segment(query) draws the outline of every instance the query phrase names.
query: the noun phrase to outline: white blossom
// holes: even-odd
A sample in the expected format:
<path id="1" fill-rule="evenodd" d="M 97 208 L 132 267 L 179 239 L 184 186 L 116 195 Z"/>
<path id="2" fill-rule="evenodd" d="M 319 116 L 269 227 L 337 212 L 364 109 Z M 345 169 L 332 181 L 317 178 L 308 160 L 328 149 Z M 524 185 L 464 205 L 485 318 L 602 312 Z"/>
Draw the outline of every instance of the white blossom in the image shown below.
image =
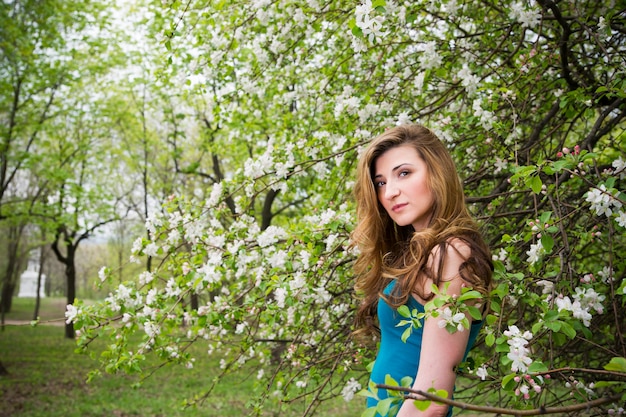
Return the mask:
<path id="1" fill-rule="evenodd" d="M 521 2 L 517 2 L 513 4 L 512 3 L 509 15 L 510 18 L 519 22 L 524 27 L 531 29 L 538 25 L 541 19 L 541 14 L 540 10 L 531 8 L 527 10 Z"/>
<path id="2" fill-rule="evenodd" d="M 354 397 L 354 394 L 360 390 L 362 388 L 360 383 L 353 378 L 351 378 L 346 384 L 342 390 L 341 394 L 345 401 L 347 402 L 351 401 Z"/>
<path id="3" fill-rule="evenodd" d="M 223 189 L 223 184 L 221 183 L 217 183 L 213 185 L 210 196 L 209 197 L 206 202 L 206 206 L 208 207 L 212 207 L 216 205 L 219 201 L 222 195 Z"/>
<path id="4" fill-rule="evenodd" d="M 626 228 L 626 211 L 619 211 L 619 212 L 615 220 L 621 227 Z"/>
<path id="5" fill-rule="evenodd" d="M 175 298 L 179 296 L 182 292 L 181 288 L 178 286 L 173 278 L 171 278 L 166 282 L 165 293 L 166 297 L 171 298 Z"/>
<path id="6" fill-rule="evenodd" d="M 464 327 L 462 321 L 466 318 L 464 312 L 457 312 L 454 315 L 449 307 L 445 307 L 440 313 L 441 320 L 437 323 L 439 328 L 444 328 L 449 325 L 454 326 L 459 331 L 463 331 Z"/>
<path id="7" fill-rule="evenodd" d="M 626 178 L 626 162 L 621 156 L 612 162 L 612 165 L 615 170 L 615 174 L 619 174 L 620 178 L 621 179 L 622 179 Z"/>
<path id="8" fill-rule="evenodd" d="M 360 28 L 363 34 L 370 42 L 374 42 L 378 38 L 385 36 L 387 34 L 382 31 L 384 20 L 383 16 L 379 14 L 373 9 L 371 0 L 365 0 L 363 3 L 355 8 L 355 20 L 356 26 Z"/>
<path id="9" fill-rule="evenodd" d="M 598 188 L 591 189 L 587 194 L 586 201 L 591 203 L 591 210 L 595 210 L 597 216 L 604 215 L 609 218 L 612 214 L 612 207 L 618 209 L 622 207 L 621 201 L 615 196 L 611 196 L 605 185 L 601 184 Z"/>
<path id="10" fill-rule="evenodd" d="M 157 244 L 153 242 L 151 242 L 144 248 L 144 252 L 147 256 L 154 257 L 158 256 L 158 250 L 159 248 Z"/>
<path id="11" fill-rule="evenodd" d="M 292 291 L 296 291 L 302 288 L 306 285 L 306 281 L 305 276 L 302 272 L 297 272 L 293 277 L 293 279 L 289 282 L 289 286 Z"/>
<path id="12" fill-rule="evenodd" d="M 550 281 L 546 280 L 541 280 L 536 283 L 536 284 L 542 287 L 543 287 L 542 292 L 542 294 L 551 294 L 553 290 L 554 287 L 554 283 Z"/>
<path id="13" fill-rule="evenodd" d="M 441 10 L 446 13 L 447 13 L 451 16 L 453 16 L 457 15 L 457 10 L 458 12 L 459 6 L 456 0 L 450 0 L 446 3 L 441 4 Z"/>
<path id="14" fill-rule="evenodd" d="M 147 321 L 142 325 L 144 326 L 144 330 L 148 337 L 153 338 L 159 334 L 161 330 L 158 324 L 158 323 L 153 322 L 149 321 Z"/>
<path id="15" fill-rule="evenodd" d="M 600 277 L 604 283 L 605 283 L 609 282 L 612 278 L 613 274 L 613 272 L 612 268 L 608 266 L 604 266 L 602 270 L 598 271 L 596 275 Z"/>
<path id="16" fill-rule="evenodd" d="M 144 285 L 150 283 L 153 279 L 154 278 L 152 273 L 148 271 L 143 271 L 139 276 L 139 283 L 140 285 Z"/>
<path id="17" fill-rule="evenodd" d="M 441 56 L 436 49 L 436 42 L 432 41 L 428 42 L 424 45 L 424 50 L 420 56 L 419 60 L 423 69 L 425 70 L 440 67 L 442 60 Z"/>
<path id="18" fill-rule="evenodd" d="M 507 168 L 508 163 L 507 160 L 497 157 L 494 165 L 495 168 L 494 173 L 496 173 L 496 174 Z"/>
<path id="19" fill-rule="evenodd" d="M 80 314 L 80 309 L 76 308 L 74 305 L 70 304 L 69 303 L 66 307 L 65 318 L 66 316 L 66 324 L 69 324 L 73 322 L 78 314 Z"/>
<path id="20" fill-rule="evenodd" d="M 488 375 L 488 373 L 486 368 L 487 367 L 483 365 L 476 370 L 476 375 L 479 377 L 484 381 Z"/>
<path id="21" fill-rule="evenodd" d="M 288 235 L 283 228 L 276 226 L 270 226 L 262 232 L 256 239 L 260 247 L 266 247 L 275 243 L 280 239 L 284 238 Z"/>
<path id="22" fill-rule="evenodd" d="M 152 234 L 156 233 L 156 228 L 160 227 L 163 223 L 163 219 L 161 214 L 157 212 L 150 212 L 145 222 L 146 229 Z M 139 240 L 141 239 L 140 237 Z"/>
<path id="23" fill-rule="evenodd" d="M 284 308 L 285 306 L 285 300 L 287 293 L 286 289 L 279 287 L 274 292 L 274 297 L 278 307 L 280 308 Z"/>
<path id="24" fill-rule="evenodd" d="M 134 240 L 132 245 L 131 252 L 131 253 L 136 254 L 138 254 L 142 249 L 143 241 L 141 237 L 138 237 L 138 238 Z"/>
<path id="25" fill-rule="evenodd" d="M 153 288 L 149 290 L 147 296 L 146 294 L 146 299 L 145 304 L 148 305 L 153 305 L 157 300 L 157 293 L 158 295 L 157 289 Z"/>
<path id="26" fill-rule="evenodd" d="M 512 361 L 511 368 L 512 372 L 518 372 L 525 373 L 532 362 L 532 360 L 528 355 L 530 352 L 526 346 L 532 338 L 532 334 L 528 331 L 522 333 L 518 327 L 514 325 L 510 325 L 508 329 L 502 333 L 508 338 L 507 342 L 509 345 L 509 352 L 506 356 Z"/>
<path id="27" fill-rule="evenodd" d="M 470 95 L 476 92 L 477 87 L 480 80 L 476 75 L 472 73 L 467 64 L 464 64 L 462 69 L 459 71 L 458 76 L 461 80 L 461 84 L 465 87 L 467 91 Z"/>
<path id="28" fill-rule="evenodd" d="M 586 327 L 590 327 L 592 316 L 591 312 L 592 308 L 596 313 L 602 314 L 604 310 L 602 303 L 606 296 L 597 293 L 591 288 L 583 288 L 579 287 L 575 289 L 575 293 L 572 300 L 568 296 L 560 295 L 558 296 L 555 301 L 558 311 L 570 311 L 573 317 L 581 320 Z"/>
<path id="29" fill-rule="evenodd" d="M 275 252 L 267 259 L 269 264 L 274 268 L 283 268 L 285 265 L 288 259 L 288 253 L 283 250 L 279 250 Z"/>
<path id="30" fill-rule="evenodd" d="M 103 266 L 104 267 L 101 267 L 98 273 L 98 276 L 101 282 L 103 282 L 106 280 L 106 276 L 108 271 L 108 268 Z"/>
<path id="31" fill-rule="evenodd" d="M 531 265 L 539 261 L 541 256 L 544 252 L 544 249 L 540 240 L 536 244 L 531 244 L 530 248 L 526 253 L 528 256 L 528 261 Z"/>
<path id="32" fill-rule="evenodd" d="M 396 123 L 397 126 L 409 124 L 411 123 L 411 119 L 408 113 L 407 112 L 403 112 L 399 114 Z"/>

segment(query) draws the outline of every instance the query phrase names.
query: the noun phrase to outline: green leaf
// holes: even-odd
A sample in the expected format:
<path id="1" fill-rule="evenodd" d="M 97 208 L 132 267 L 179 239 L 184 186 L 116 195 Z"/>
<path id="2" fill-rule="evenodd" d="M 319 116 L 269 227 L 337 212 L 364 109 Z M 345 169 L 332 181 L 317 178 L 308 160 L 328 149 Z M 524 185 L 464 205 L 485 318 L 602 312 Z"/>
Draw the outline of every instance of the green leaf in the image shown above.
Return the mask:
<path id="1" fill-rule="evenodd" d="M 478 299 L 482 298 L 482 296 L 479 292 L 475 290 L 471 290 L 464 293 L 458 297 L 458 301 L 464 301 L 472 299 Z"/>
<path id="2" fill-rule="evenodd" d="M 414 404 L 417 409 L 421 411 L 424 411 L 430 406 L 431 402 L 430 400 L 414 400 Z"/>
<path id="3" fill-rule="evenodd" d="M 547 211 L 543 213 L 542 213 L 540 217 L 540 221 L 545 224 L 546 223 L 549 221 L 552 214 L 552 212 L 551 211 Z"/>
<path id="4" fill-rule="evenodd" d="M 387 415 L 393 400 L 392 398 L 389 398 L 379 401 L 376 407 L 376 411 L 381 415 Z"/>
<path id="5" fill-rule="evenodd" d="M 481 311 L 476 307 L 474 306 L 468 306 L 468 310 L 471 317 L 475 320 L 480 320 L 482 317 Z"/>
<path id="6" fill-rule="evenodd" d="M 361 417 L 373 417 L 375 416 L 377 411 L 376 407 L 370 407 L 363 411 L 363 412 L 361 415 Z"/>
<path id="7" fill-rule="evenodd" d="M 413 380 L 413 378 L 409 376 L 406 376 L 401 379 L 400 383 L 402 387 L 411 387 Z"/>
<path id="8" fill-rule="evenodd" d="M 495 341 L 495 335 L 492 333 L 490 333 L 485 336 L 485 342 L 489 347 L 493 346 L 493 345 Z"/>
<path id="9" fill-rule="evenodd" d="M 402 306 L 398 307 L 397 311 L 401 316 L 406 318 L 410 318 L 411 316 L 409 308 L 405 305 L 400 305 Z"/>
<path id="10" fill-rule="evenodd" d="M 604 369 L 610 371 L 626 372 L 626 358 L 622 357 L 615 357 L 611 359 L 611 360 L 608 364 L 604 366 Z"/>
<path id="11" fill-rule="evenodd" d="M 372 398 L 378 400 L 378 398 L 377 394 L 367 389 L 362 389 L 355 395 L 364 396 L 362 397 Z"/>
<path id="12" fill-rule="evenodd" d="M 528 177 L 525 182 L 525 183 L 535 194 L 539 194 L 541 192 L 542 188 L 542 182 L 538 175 L 533 175 L 535 176 Z"/>
<path id="13" fill-rule="evenodd" d="M 552 251 L 554 244 L 554 240 L 550 235 L 544 234 L 541 238 L 541 242 L 546 252 L 546 253 L 550 253 Z"/>
<path id="14" fill-rule="evenodd" d="M 363 33 L 361 28 L 355 25 L 355 26 L 352 27 L 351 31 L 354 36 L 358 38 L 363 38 Z"/>
<path id="15" fill-rule="evenodd" d="M 517 375 L 518 374 L 509 374 L 504 377 L 503 377 L 501 385 L 502 385 L 503 389 L 508 390 L 512 390 L 515 384 L 514 379 Z"/>
<path id="16" fill-rule="evenodd" d="M 439 390 L 434 391 L 434 394 L 439 397 L 444 398 L 448 398 L 448 393 L 447 391 L 442 389 L 437 389 Z M 429 392 L 431 391 L 430 389 Z"/>
<path id="17" fill-rule="evenodd" d="M 399 386 L 398 382 L 389 374 L 386 374 L 385 377 L 385 383 L 386 385 L 395 386 Z"/>
<path id="18" fill-rule="evenodd" d="M 576 335 L 576 331 L 569 323 L 565 322 L 560 322 L 561 324 L 561 329 L 562 333 L 566 334 L 570 339 L 573 339 Z"/>
<path id="19" fill-rule="evenodd" d="M 547 366 L 540 361 L 536 361 L 532 363 L 531 364 L 528 369 L 529 372 L 536 373 L 547 372 L 548 370 Z"/>
<path id="20" fill-rule="evenodd" d="M 546 327 L 551 330 L 555 332 L 557 332 L 561 330 L 562 324 L 564 322 L 558 321 L 546 321 L 545 324 Z"/>
<path id="21" fill-rule="evenodd" d="M 402 342 L 405 343 L 411 335 L 412 333 L 412 326 L 408 326 L 403 333 L 401 337 Z"/>

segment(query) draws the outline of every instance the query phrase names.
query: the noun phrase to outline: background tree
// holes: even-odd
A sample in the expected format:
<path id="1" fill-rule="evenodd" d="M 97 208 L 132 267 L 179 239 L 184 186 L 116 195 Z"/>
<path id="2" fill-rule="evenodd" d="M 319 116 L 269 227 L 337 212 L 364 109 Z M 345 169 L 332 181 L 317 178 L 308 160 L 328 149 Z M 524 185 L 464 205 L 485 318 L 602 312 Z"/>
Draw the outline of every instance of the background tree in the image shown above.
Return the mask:
<path id="1" fill-rule="evenodd" d="M 45 158 L 45 139 L 42 133 L 51 121 L 59 116 L 58 101 L 86 67 L 82 57 L 94 55 L 95 51 L 86 30 L 88 26 L 93 28 L 103 21 L 100 15 L 102 3 L 89 2 L 27 1 L 8 1 L 0 6 L 0 114 L 2 118 L 0 125 L 0 220 L 12 221 L 18 218 L 20 224 L 29 224 L 34 202 L 41 198 L 45 204 L 47 182 L 33 177 L 29 172 L 30 168 Z M 22 271 L 17 271 L 13 274 L 4 274 L 2 305 L 9 306 L 14 287 L 9 280 Z M 9 266 L 19 258 L 14 253 L 8 251 L 6 258 Z M 33 191 L 26 195 L 25 190 Z"/>

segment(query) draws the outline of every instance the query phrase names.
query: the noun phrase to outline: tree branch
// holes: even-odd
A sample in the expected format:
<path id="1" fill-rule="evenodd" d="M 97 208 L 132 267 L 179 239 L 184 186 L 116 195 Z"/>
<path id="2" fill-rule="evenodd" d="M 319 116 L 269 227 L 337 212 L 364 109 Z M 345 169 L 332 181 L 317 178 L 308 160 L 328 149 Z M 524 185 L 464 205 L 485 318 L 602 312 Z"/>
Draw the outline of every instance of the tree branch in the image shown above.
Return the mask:
<path id="1" fill-rule="evenodd" d="M 617 394 L 607 397 L 567 406 L 557 407 L 542 407 L 534 409 L 518 410 L 496 407 L 474 405 L 445 398 L 419 390 L 402 387 L 379 384 L 377 388 L 395 391 L 409 392 L 405 399 L 423 400 L 425 399 L 445 404 L 465 410 L 485 412 L 486 413 L 519 416 L 530 416 L 550 414 L 558 414 L 583 410 L 617 401 L 621 398 L 621 394 Z"/>

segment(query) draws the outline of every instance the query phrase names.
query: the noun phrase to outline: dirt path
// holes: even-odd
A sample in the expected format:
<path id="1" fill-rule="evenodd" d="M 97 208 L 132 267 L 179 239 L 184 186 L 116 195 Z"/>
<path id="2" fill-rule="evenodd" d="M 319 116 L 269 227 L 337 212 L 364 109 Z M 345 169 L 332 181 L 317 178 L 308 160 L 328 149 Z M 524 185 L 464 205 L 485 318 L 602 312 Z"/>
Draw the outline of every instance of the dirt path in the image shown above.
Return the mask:
<path id="1" fill-rule="evenodd" d="M 36 325 L 44 325 L 61 326 L 65 326 L 65 318 L 57 318 L 59 319 L 42 320 Z M 30 326 L 32 321 L 22 320 L 14 320 L 6 319 L 4 322 L 4 326 Z"/>

